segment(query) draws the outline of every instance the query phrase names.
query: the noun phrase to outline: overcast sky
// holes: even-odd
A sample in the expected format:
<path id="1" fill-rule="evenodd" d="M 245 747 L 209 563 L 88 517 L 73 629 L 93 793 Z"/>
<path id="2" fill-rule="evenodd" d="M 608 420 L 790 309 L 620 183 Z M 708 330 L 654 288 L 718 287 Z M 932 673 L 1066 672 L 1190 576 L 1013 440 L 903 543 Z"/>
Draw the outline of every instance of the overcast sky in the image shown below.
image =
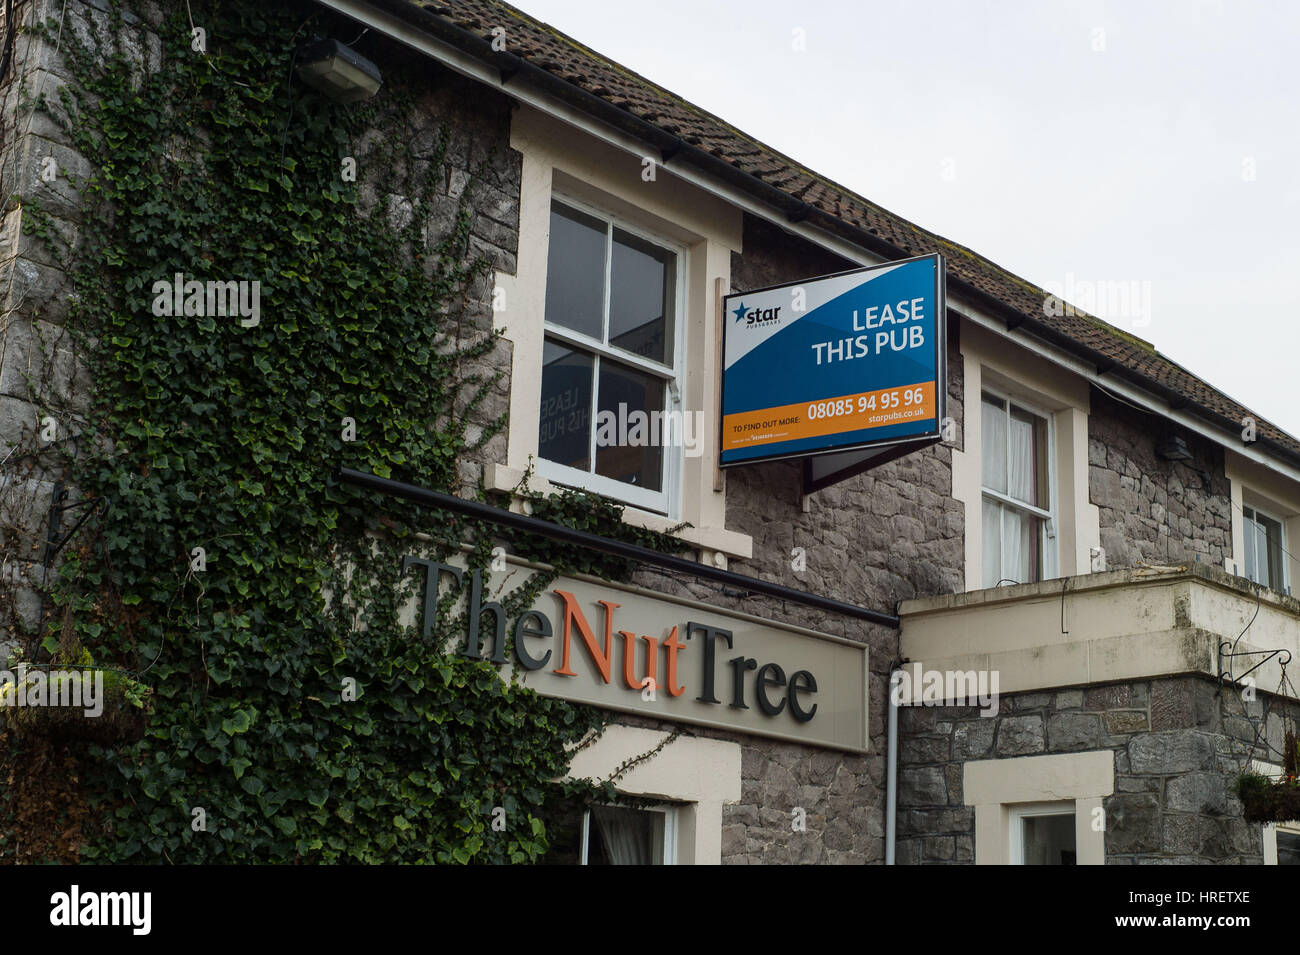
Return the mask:
<path id="1" fill-rule="evenodd" d="M 1129 298 L 1099 299 L 1094 313 L 1131 332 L 1294 435 L 1300 435 L 1300 106 L 1300 4 L 1286 1 L 916 0 L 858 3 L 841 0 L 513 0 L 522 9 L 693 102 L 832 180 L 1046 288 L 1063 287 L 1083 307 L 1092 283 L 1125 283 Z"/>

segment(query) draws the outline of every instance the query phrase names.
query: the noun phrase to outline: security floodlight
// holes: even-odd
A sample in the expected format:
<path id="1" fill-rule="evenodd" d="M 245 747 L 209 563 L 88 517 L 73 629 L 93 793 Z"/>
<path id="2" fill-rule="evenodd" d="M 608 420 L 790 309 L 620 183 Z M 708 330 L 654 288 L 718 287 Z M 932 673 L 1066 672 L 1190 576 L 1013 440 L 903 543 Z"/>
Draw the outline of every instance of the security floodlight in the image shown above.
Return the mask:
<path id="1" fill-rule="evenodd" d="M 382 81 L 380 71 L 376 65 L 333 38 L 318 41 L 305 48 L 298 56 L 297 72 L 303 81 L 336 102 L 347 103 L 368 99 L 378 91 Z"/>

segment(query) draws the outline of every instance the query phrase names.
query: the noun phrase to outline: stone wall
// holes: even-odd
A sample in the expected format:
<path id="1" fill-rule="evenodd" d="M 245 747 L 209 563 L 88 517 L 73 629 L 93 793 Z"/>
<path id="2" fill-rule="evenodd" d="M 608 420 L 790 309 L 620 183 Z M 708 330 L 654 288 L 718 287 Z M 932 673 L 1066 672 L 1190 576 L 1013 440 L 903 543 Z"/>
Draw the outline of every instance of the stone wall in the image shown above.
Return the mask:
<path id="1" fill-rule="evenodd" d="M 56 484 L 66 481 L 69 456 L 87 452 L 78 440 L 94 390 L 73 331 L 67 326 L 72 287 L 52 247 L 24 233 L 36 204 L 50 217 L 53 229 L 67 240 L 75 238 L 83 214 L 70 177 L 84 176 L 92 169 L 88 161 L 71 147 L 68 135 L 33 103 L 42 94 L 53 105 L 69 76 L 65 61 L 40 37 L 26 31 L 15 37 L 13 59 L 0 84 L 0 191 L 6 198 L 0 230 L 0 667 L 6 662 L 15 637 L 34 630 L 41 615 L 44 543 Z M 16 6 L 13 19 L 24 27 L 62 16 L 67 31 L 85 37 L 89 21 L 106 22 L 102 3 L 36 0 Z M 160 44 L 142 21 L 131 16 L 126 51 L 140 60 L 156 63 Z M 69 502 L 78 499 L 76 489 L 69 489 Z"/>
<path id="2" fill-rule="evenodd" d="M 1138 563 L 1171 564 L 1198 562 L 1222 566 L 1232 550 L 1230 488 L 1225 474 L 1223 449 L 1200 437 L 1181 431 L 1194 458 L 1184 462 L 1167 461 L 1156 455 L 1155 448 L 1170 432 L 1165 421 L 1122 404 L 1094 387 L 1089 422 L 1089 500 L 1100 508 L 1101 543 L 1110 569 L 1130 567 Z"/>
<path id="3" fill-rule="evenodd" d="M 1264 693 L 1251 703 L 1229 689 L 1221 695 L 1215 681 L 1189 676 L 1002 697 L 998 714 L 984 718 L 971 707 L 908 707 L 900 711 L 899 805 L 897 859 L 900 864 L 974 863 L 974 808 L 965 805 L 962 788 L 963 764 L 967 761 L 1109 749 L 1115 754 L 1115 793 L 1103 800 L 1107 864 L 1146 864 L 1164 862 L 1262 863 L 1261 826 L 1245 822 L 1233 784 L 1250 759 L 1279 763 L 1286 718 L 1294 720 L 1297 711 Z"/>
<path id="4" fill-rule="evenodd" d="M 508 145 L 513 100 L 386 40 L 376 57 L 394 77 L 407 84 L 414 105 L 414 127 L 409 133 L 418 163 L 432 159 L 446 136 L 446 168 L 432 199 L 429 218 L 425 226 L 428 247 L 433 248 L 453 230 L 460 201 L 468 189 L 470 212 L 470 255 L 485 258 L 490 265 L 468 292 L 461 324 L 448 334 L 468 342 L 488 334 L 493 327 L 494 272 L 515 273 L 517 267 L 522 156 Z M 497 379 L 482 402 L 468 415 L 467 441 L 478 442 L 485 428 L 508 414 L 513 343 L 503 337 L 487 355 L 460 364 L 461 378 Z M 462 495 L 474 496 L 488 462 L 506 462 L 506 435 L 504 430 L 463 455 L 458 463 Z M 455 413 L 461 417 L 472 391 L 464 391 Z M 399 207 L 410 208 L 406 195 L 394 194 Z M 374 130 L 372 136 L 394 136 L 394 130 Z"/>

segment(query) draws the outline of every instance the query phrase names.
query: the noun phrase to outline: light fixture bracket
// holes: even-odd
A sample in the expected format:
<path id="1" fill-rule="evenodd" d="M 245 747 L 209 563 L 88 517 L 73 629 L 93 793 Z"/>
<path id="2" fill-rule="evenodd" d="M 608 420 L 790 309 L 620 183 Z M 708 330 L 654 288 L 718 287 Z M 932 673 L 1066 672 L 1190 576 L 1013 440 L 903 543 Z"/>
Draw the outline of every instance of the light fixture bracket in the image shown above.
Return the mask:
<path id="1" fill-rule="evenodd" d="M 1168 435 L 1157 444 L 1155 450 L 1158 457 L 1170 461 L 1191 461 L 1194 457 L 1188 446 L 1186 439 L 1179 435 Z"/>
<path id="2" fill-rule="evenodd" d="M 321 92 L 335 102 L 348 103 L 368 99 L 377 93 L 382 83 L 382 74 L 375 64 L 336 39 L 330 38 L 316 41 L 303 48 L 297 55 L 297 73 L 304 83 Z"/>

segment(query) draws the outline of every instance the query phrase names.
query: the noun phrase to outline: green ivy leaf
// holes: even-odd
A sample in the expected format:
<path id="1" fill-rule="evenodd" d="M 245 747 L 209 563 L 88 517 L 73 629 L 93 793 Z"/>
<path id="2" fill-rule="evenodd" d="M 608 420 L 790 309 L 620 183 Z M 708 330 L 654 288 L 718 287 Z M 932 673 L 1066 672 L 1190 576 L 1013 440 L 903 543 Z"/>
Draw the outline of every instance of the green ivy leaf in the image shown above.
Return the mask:
<path id="1" fill-rule="evenodd" d="M 235 712 L 233 717 L 222 720 L 222 730 L 229 735 L 233 735 L 246 732 L 250 727 L 252 723 L 251 717 L 246 710 L 240 709 Z"/>

